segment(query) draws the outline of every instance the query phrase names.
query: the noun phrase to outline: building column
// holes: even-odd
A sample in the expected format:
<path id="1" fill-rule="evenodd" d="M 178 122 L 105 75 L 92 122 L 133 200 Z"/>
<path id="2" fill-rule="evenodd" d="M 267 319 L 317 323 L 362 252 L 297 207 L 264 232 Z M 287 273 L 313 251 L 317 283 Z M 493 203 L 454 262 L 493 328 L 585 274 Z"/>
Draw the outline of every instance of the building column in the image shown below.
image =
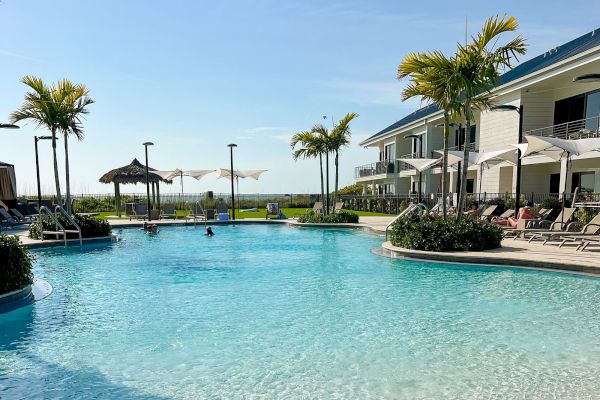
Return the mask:
<path id="1" fill-rule="evenodd" d="M 361 184 L 362 188 L 362 196 L 367 195 L 367 184 L 365 183 L 363 183 Z"/>

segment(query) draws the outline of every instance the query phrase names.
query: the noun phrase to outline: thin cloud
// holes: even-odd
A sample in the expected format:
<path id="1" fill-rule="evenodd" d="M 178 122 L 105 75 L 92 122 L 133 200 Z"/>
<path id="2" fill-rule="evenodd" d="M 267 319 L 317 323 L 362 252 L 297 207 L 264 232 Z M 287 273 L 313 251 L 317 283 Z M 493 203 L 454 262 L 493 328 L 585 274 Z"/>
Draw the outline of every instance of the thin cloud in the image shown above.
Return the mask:
<path id="1" fill-rule="evenodd" d="M 42 60 L 25 55 L 17 53 L 2 49 L 0 49 L 0 55 L 6 56 L 8 57 L 31 61 L 39 63 L 43 62 Z"/>

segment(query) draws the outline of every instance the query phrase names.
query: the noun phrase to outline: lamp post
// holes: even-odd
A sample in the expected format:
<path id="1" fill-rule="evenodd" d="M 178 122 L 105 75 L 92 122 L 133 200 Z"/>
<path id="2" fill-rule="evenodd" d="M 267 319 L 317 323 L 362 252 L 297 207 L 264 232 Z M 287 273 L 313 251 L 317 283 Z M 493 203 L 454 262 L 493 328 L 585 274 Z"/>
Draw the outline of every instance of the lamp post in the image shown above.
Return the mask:
<path id="1" fill-rule="evenodd" d="M 53 138 L 50 136 L 34 136 L 35 155 L 36 167 L 37 186 L 38 204 L 38 209 L 41 208 L 41 194 L 40 173 L 39 166 L 38 145 L 38 141 L 43 140 L 49 140 Z"/>
<path id="2" fill-rule="evenodd" d="M 521 144 L 523 139 L 523 105 L 521 104 L 520 106 L 508 105 L 497 105 L 491 107 L 491 111 L 508 111 L 517 112 L 519 115 L 518 140 L 518 144 Z M 518 147 L 517 152 L 516 174 L 515 195 L 515 216 L 517 216 L 519 211 L 520 206 L 521 184 L 521 172 L 522 166 L 521 155 L 521 151 Z"/>
<path id="3" fill-rule="evenodd" d="M 147 196 L 147 215 L 148 221 L 151 221 L 151 207 L 150 196 L 149 177 L 148 156 L 148 146 L 152 146 L 155 145 L 151 142 L 144 142 L 143 145 L 145 148 L 145 174 L 146 178 Z"/>
<path id="4" fill-rule="evenodd" d="M 233 148 L 238 146 L 237 145 L 232 143 L 227 145 L 230 149 L 230 165 L 231 171 L 230 169 L 231 177 L 231 187 L 232 209 L 232 220 L 235 220 L 235 204 L 234 183 L 234 178 L 235 178 L 233 166 Z"/>
<path id="5" fill-rule="evenodd" d="M 405 138 L 411 138 L 419 141 L 419 158 L 423 158 L 423 153 L 422 155 L 423 147 L 423 134 L 409 134 L 411 135 L 406 135 Z M 422 172 L 423 171 L 419 170 L 419 177 L 418 198 L 418 203 L 422 203 Z"/>

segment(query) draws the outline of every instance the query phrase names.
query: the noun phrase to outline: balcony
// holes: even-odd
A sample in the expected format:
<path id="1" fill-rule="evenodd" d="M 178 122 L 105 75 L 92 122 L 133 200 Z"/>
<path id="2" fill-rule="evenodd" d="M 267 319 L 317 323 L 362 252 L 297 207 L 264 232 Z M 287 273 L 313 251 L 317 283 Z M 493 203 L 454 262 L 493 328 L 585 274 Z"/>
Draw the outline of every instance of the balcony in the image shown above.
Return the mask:
<path id="1" fill-rule="evenodd" d="M 563 139 L 572 139 L 595 138 L 600 137 L 600 116 L 577 120 L 537 129 L 535 129 L 524 132 L 525 135 L 529 135 L 547 137 L 553 137 Z"/>
<path id="2" fill-rule="evenodd" d="M 478 148 L 476 143 L 474 142 L 472 142 L 467 144 L 469 151 L 476 152 L 478 151 Z M 464 148 L 461 144 L 460 146 L 456 146 L 450 147 L 447 149 L 450 151 L 464 151 Z M 444 149 L 439 149 L 442 150 Z"/>
<path id="3" fill-rule="evenodd" d="M 355 178 L 363 178 L 377 175 L 388 174 L 392 174 L 398 172 L 398 162 L 391 160 L 386 160 L 368 164 L 366 164 L 361 166 L 355 167 Z"/>

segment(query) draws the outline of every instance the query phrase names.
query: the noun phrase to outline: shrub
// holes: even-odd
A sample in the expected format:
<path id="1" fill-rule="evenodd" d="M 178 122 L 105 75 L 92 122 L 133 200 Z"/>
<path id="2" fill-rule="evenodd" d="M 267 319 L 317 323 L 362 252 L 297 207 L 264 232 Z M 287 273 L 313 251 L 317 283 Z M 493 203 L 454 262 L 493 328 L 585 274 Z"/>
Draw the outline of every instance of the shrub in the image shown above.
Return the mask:
<path id="1" fill-rule="evenodd" d="M 338 195 L 360 195 L 363 193 L 363 189 L 362 185 L 356 184 L 352 184 L 339 189 L 338 191 Z"/>
<path id="2" fill-rule="evenodd" d="M 0 260 L 3 260 L 0 264 L 0 294 L 6 293 L 20 288 L 33 282 L 33 276 L 31 269 L 33 258 L 28 249 L 20 244 L 19 239 L 15 236 L 9 236 L 4 234 L 0 234 Z"/>
<path id="3" fill-rule="evenodd" d="M 550 216 L 550 220 L 556 218 L 562 209 L 562 204 L 560 200 L 556 197 L 550 197 L 541 201 L 539 208 L 541 209 L 545 208 L 546 209 L 551 209 L 553 210 Z"/>
<path id="4" fill-rule="evenodd" d="M 511 197 L 505 200 L 505 205 L 506 209 L 514 209 L 516 204 L 515 203 L 515 198 Z M 520 203 L 519 201 L 520 207 L 521 207 L 525 205 L 528 201 L 525 195 L 523 193 L 520 197 Z"/>
<path id="5" fill-rule="evenodd" d="M 341 211 L 338 213 L 333 214 L 329 214 L 325 216 L 319 213 L 309 210 L 298 218 L 298 222 L 305 223 L 358 223 L 359 219 L 359 215 L 349 212 L 345 211 Z"/>
<path id="6" fill-rule="evenodd" d="M 83 238 L 90 238 L 108 236 L 111 234 L 112 230 L 110 225 L 107 221 L 91 218 L 87 216 L 81 216 L 77 214 L 74 214 L 73 218 L 80 227 Z M 42 216 L 42 225 L 38 220 L 30 224 L 29 233 L 29 238 L 40 240 L 42 230 L 48 230 L 52 231 L 56 229 L 51 219 L 47 216 Z M 58 219 L 65 229 L 74 229 L 63 215 L 59 215 Z M 68 233 L 66 238 L 78 238 L 77 233 Z"/>
<path id="7" fill-rule="evenodd" d="M 581 224 L 584 225 L 590 223 L 590 222 L 594 217 L 597 213 L 597 211 L 592 209 L 586 208 L 581 208 L 576 211 L 575 216 L 576 220 Z"/>
<path id="8" fill-rule="evenodd" d="M 463 218 L 458 221 L 452 218 L 446 220 L 428 215 L 410 214 L 399 219 L 391 226 L 391 241 L 393 245 L 410 249 L 441 252 L 450 251 L 479 251 L 492 249 L 500 247 L 502 236 L 502 229 L 486 221 L 481 221 L 474 218 Z"/>

